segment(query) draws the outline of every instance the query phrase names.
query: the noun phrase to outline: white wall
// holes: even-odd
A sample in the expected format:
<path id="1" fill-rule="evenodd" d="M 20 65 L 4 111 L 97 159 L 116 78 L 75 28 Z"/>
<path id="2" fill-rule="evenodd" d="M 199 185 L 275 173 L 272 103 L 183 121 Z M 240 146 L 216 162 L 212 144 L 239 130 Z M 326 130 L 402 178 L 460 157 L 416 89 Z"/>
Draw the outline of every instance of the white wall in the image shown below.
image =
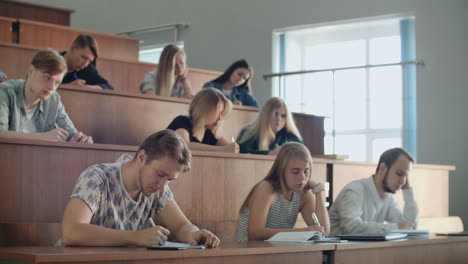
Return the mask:
<path id="1" fill-rule="evenodd" d="M 192 26 L 181 34 L 188 56 L 189 66 L 223 71 L 232 61 L 245 57 L 254 68 L 256 75 L 253 81 L 255 94 L 263 103 L 270 95 L 270 84 L 261 78 L 262 74 L 271 72 L 272 56 L 272 30 L 276 28 L 401 13 L 413 13 L 416 18 L 416 58 L 424 60 L 426 66 L 418 69 L 417 77 L 418 143 L 418 163 L 452 164 L 457 166 L 457 170 L 451 174 L 450 214 L 462 216 L 468 227 L 468 195 L 464 190 L 468 185 L 467 143 L 464 138 L 468 127 L 468 106 L 464 103 L 468 96 L 468 64 L 468 0 L 396 0 L 392 1 L 376 0 L 292 0 L 288 1 L 272 0 L 245 0 L 227 1 L 205 0 L 162 0 L 158 1 L 146 0 L 129 1 L 123 0 L 83 0 L 77 1 L 47 0 L 31 1 L 40 4 L 75 9 L 76 13 L 72 14 L 72 26 L 113 33 L 162 24 L 188 22 Z"/>

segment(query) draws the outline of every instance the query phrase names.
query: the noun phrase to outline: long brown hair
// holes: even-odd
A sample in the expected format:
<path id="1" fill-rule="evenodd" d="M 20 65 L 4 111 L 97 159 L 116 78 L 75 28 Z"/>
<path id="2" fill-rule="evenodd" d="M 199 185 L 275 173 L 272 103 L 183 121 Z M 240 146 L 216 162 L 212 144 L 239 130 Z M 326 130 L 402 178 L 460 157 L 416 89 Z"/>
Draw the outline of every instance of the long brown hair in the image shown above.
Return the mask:
<path id="1" fill-rule="evenodd" d="M 262 181 L 268 181 L 272 186 L 274 192 L 279 193 L 283 192 L 284 193 L 288 191 L 285 178 L 285 171 L 289 161 L 292 159 L 300 159 L 304 160 L 309 163 L 310 170 L 308 176 L 310 177 L 312 169 L 312 158 L 310 153 L 306 147 L 302 144 L 295 142 L 290 142 L 283 145 L 274 162 L 269 172 L 266 176 Z M 242 205 L 239 212 L 241 214 L 247 208 L 250 201 L 257 187 L 260 182 L 252 188 Z"/>
<path id="2" fill-rule="evenodd" d="M 171 96 L 172 91 L 176 80 L 175 72 L 176 56 L 177 54 L 182 53 L 185 55 L 184 51 L 175 45 L 172 44 L 165 46 L 161 54 L 157 70 L 155 71 L 157 72 L 156 87 L 159 87 L 159 95 L 164 96 Z"/>

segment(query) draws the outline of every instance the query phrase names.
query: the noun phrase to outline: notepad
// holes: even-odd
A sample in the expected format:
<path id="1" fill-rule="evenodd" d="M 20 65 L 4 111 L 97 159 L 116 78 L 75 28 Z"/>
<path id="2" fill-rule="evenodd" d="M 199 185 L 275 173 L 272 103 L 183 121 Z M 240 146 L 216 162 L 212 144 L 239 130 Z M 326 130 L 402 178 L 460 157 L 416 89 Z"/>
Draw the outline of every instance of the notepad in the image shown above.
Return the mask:
<path id="1" fill-rule="evenodd" d="M 181 243 L 173 242 L 166 241 L 165 244 L 161 245 L 154 245 L 146 248 L 156 250 L 196 250 L 205 249 L 205 246 L 203 245 L 199 245 L 193 246 L 189 244 L 185 243 Z"/>
<path id="2" fill-rule="evenodd" d="M 430 234 L 429 230 L 423 230 L 405 229 L 397 229 L 399 230 L 394 230 L 390 233 L 401 233 L 408 234 L 406 235 L 412 237 L 415 236 L 428 236 Z"/>
<path id="3" fill-rule="evenodd" d="M 265 241 L 274 242 L 310 242 L 315 240 L 322 239 L 322 236 L 320 232 L 316 231 L 303 231 L 299 232 L 280 232 L 276 234 L 272 237 Z"/>
<path id="4" fill-rule="evenodd" d="M 337 235 L 335 236 L 341 239 L 351 240 L 360 241 L 386 241 L 391 240 L 402 239 L 407 237 L 407 234 L 401 233 L 390 233 L 386 234 L 343 234 Z"/>
<path id="5" fill-rule="evenodd" d="M 347 240 L 341 239 L 337 237 L 324 237 L 326 238 L 319 239 L 314 241 L 314 242 L 319 243 L 346 243 L 349 241 Z"/>
<path id="6" fill-rule="evenodd" d="M 436 233 L 437 236 L 468 236 L 468 233 L 464 232 L 460 232 L 462 233 Z"/>

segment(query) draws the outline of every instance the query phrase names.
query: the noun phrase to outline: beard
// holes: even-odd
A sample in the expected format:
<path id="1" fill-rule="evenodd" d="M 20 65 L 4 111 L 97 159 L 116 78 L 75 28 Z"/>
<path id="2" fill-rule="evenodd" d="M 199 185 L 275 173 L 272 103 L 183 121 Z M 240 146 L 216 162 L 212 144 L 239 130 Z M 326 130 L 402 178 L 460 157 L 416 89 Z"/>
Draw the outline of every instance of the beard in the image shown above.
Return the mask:
<path id="1" fill-rule="evenodd" d="M 383 184 L 383 188 L 385 192 L 395 194 L 396 191 L 391 189 L 388 184 L 388 171 L 389 173 L 388 169 L 385 175 L 384 174 Z"/>

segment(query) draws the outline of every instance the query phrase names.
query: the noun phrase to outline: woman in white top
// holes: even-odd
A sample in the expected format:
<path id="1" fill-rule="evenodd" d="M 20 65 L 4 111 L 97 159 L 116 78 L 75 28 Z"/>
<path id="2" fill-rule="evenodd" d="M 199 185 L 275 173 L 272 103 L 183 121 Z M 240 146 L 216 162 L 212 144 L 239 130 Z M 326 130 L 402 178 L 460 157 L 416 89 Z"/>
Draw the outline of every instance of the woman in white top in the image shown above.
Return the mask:
<path id="1" fill-rule="evenodd" d="M 323 183 L 317 183 L 311 179 L 312 159 L 310 154 L 306 147 L 302 144 L 294 142 L 290 142 L 283 145 L 272 167 L 267 176 L 253 187 L 240 209 L 240 216 L 238 221 L 234 240 L 238 241 L 253 240 L 265 240 L 270 238 L 279 232 L 310 231 L 318 231 L 325 235 L 329 233 L 330 225 L 328 214 L 325 205 L 324 187 Z M 300 212 L 308 227 L 298 228 L 294 228 L 296 221 L 299 212 Z M 315 223 L 312 216 L 315 212 L 321 226 Z"/>
<path id="2" fill-rule="evenodd" d="M 164 48 L 159 61 L 158 68 L 154 71 L 146 73 L 140 87 L 141 92 L 145 94 L 154 95 L 178 97 L 191 98 L 195 95 L 191 84 L 187 76 L 188 69 L 186 63 L 186 53 L 175 45 L 170 44 Z"/>

